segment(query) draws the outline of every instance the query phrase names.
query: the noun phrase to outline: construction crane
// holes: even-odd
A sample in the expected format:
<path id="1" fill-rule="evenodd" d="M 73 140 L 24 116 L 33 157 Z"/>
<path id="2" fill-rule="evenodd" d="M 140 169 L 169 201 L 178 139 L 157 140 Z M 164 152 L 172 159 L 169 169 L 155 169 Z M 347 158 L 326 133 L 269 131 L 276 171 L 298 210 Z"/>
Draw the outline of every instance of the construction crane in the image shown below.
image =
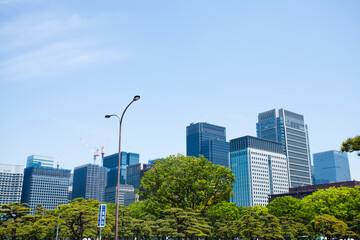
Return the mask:
<path id="1" fill-rule="evenodd" d="M 105 150 L 108 144 L 108 139 L 106 142 L 101 148 L 102 163 L 101 166 L 103 166 L 103 162 L 105 153 Z"/>
<path id="2" fill-rule="evenodd" d="M 81 138 L 80 139 L 90 150 L 93 154 L 94 158 L 94 165 L 96 161 L 96 159 L 99 155 L 99 150 L 89 145 L 86 141 Z"/>

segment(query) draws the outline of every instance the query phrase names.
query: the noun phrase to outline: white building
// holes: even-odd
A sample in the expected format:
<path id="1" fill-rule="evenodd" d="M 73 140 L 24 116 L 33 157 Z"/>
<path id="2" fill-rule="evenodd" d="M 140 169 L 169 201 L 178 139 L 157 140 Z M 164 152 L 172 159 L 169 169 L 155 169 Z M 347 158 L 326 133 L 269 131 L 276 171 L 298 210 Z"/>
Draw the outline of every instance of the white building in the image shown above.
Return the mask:
<path id="1" fill-rule="evenodd" d="M 4 204 L 8 204 L 21 201 L 21 197 L 23 181 L 24 171 L 24 166 L 22 165 L 14 165 L 0 164 L 0 205 Z"/>
<path id="2" fill-rule="evenodd" d="M 237 206 L 252 206 L 257 205 L 266 206 L 268 203 L 268 195 L 273 194 L 288 192 L 289 187 L 288 168 L 287 157 L 282 153 L 282 144 L 272 141 L 248 136 L 237 138 L 237 139 L 230 140 L 230 165 L 236 179 L 233 189 L 234 195 L 231 202 L 235 202 Z"/>

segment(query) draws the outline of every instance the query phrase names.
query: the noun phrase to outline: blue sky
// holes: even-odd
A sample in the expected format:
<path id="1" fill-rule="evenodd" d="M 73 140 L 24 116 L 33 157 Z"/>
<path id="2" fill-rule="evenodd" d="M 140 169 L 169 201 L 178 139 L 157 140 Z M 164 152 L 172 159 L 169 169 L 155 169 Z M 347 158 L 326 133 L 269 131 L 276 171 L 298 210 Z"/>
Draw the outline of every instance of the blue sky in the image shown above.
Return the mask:
<path id="1" fill-rule="evenodd" d="M 360 133 L 358 104 L 360 82 L 360 1 L 107 1 L 102 3 L 94 1 L 34 1 L 0 0 L 0 141 L 1 163 L 24 164 L 27 156 L 34 154 L 54 156 L 61 166 L 69 169 L 92 161 L 92 154 L 80 140 L 80 136 L 98 149 L 108 141 L 107 154 L 117 152 L 118 136 L 118 122 L 114 119 L 105 119 L 104 115 L 114 113 L 120 114 L 134 95 L 141 94 L 141 100 L 133 104 L 126 114 L 123 126 L 122 150 L 140 153 L 141 162 L 178 153 L 186 154 L 185 129 L 192 122 L 204 121 L 226 127 L 228 139 L 249 135 L 256 136 L 257 113 L 276 108 L 284 108 L 304 115 L 309 128 L 311 153 L 339 148 L 343 140 Z M 352 179 L 360 180 L 360 157 L 350 154 Z"/>

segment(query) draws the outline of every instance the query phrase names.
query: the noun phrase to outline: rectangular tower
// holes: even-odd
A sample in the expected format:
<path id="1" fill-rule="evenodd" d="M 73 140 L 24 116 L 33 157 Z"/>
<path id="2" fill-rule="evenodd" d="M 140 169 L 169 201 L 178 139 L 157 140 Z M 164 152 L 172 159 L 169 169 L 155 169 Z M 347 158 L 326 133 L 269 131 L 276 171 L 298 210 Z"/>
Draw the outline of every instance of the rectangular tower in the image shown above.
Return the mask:
<path id="1" fill-rule="evenodd" d="M 314 169 L 315 177 L 315 184 L 333 183 L 347 181 L 351 181 L 349 162 L 347 153 L 342 153 L 335 150 L 321 152 L 313 154 Z"/>
<path id="2" fill-rule="evenodd" d="M 104 194 L 107 178 L 107 173 L 108 169 L 97 165 L 91 164 L 87 164 L 75 168 L 74 171 L 73 181 L 72 198 L 73 199 L 81 197 L 87 199 L 95 199 L 103 203 Z"/>
<path id="3" fill-rule="evenodd" d="M 266 206 L 268 202 L 268 195 L 272 194 L 288 192 L 289 186 L 287 163 L 287 158 L 283 153 L 282 148 L 282 144 L 273 141 L 247 136 L 230 140 L 230 165 L 236 180 L 233 187 L 234 197 L 232 197 L 232 201 L 238 206 L 252 206 L 257 205 Z"/>
<path id="4" fill-rule="evenodd" d="M 140 189 L 140 171 L 146 168 L 147 168 L 147 164 L 142 163 L 138 163 L 138 164 L 131 165 L 127 167 L 126 182 L 126 184 L 131 185 L 135 188 L 133 189 Z"/>
<path id="5" fill-rule="evenodd" d="M 289 179 L 291 188 L 292 187 L 307 185 L 311 185 L 312 183 L 310 169 L 310 152 L 307 127 L 304 120 L 304 116 L 299 114 L 282 109 L 275 109 L 258 114 L 257 133 L 257 137 L 274 141 L 281 143 L 283 152 L 288 158 Z"/>
<path id="6" fill-rule="evenodd" d="M 31 167 L 25 168 L 24 172 L 23 191 L 22 189 L 21 203 L 28 203 L 31 211 L 35 210 L 37 204 L 40 204 L 47 209 L 52 210 L 56 208 L 59 203 L 64 204 L 68 203 L 69 186 L 69 182 L 70 174 L 71 170 L 63 169 L 58 169 L 46 167 L 40 167 L 35 166 Z"/>
<path id="7" fill-rule="evenodd" d="M 135 199 L 134 187 L 130 185 L 126 185 L 126 173 L 127 167 L 139 163 L 139 154 L 133 153 L 121 152 L 120 159 L 121 164 L 120 169 L 120 195 L 120 200 L 119 204 L 123 205 L 128 203 L 132 201 L 131 199 Z M 105 189 L 105 193 L 104 202 L 115 203 L 116 195 L 116 191 L 118 171 L 118 153 L 104 157 L 103 164 L 104 167 L 108 168 L 107 185 Z"/>
<path id="8" fill-rule="evenodd" d="M 38 155 L 32 155 L 28 157 L 27 156 L 27 161 L 26 168 L 34 166 L 41 167 L 48 167 L 52 168 L 54 164 L 54 159 L 53 157 Z"/>
<path id="9" fill-rule="evenodd" d="M 226 131 L 225 127 L 218 126 L 203 122 L 193 124 L 188 125 L 186 129 L 187 156 L 192 156 L 199 157 L 200 154 L 214 164 L 222 165 L 228 167 L 229 165 L 229 148 L 230 146 L 228 142 L 226 142 Z"/>
<path id="10" fill-rule="evenodd" d="M 24 170 L 24 166 L 22 165 L 14 165 L 0 164 L 0 206 L 3 204 L 8 204 L 21 201 L 21 196 L 23 181 Z"/>

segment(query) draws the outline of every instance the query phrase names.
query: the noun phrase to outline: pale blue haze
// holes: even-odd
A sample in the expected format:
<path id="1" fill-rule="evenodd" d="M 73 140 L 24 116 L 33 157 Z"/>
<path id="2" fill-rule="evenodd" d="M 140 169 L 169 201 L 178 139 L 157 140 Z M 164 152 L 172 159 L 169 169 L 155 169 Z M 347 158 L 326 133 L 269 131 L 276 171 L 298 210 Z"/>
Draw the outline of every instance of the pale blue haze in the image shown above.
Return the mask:
<path id="1" fill-rule="evenodd" d="M 114 113 L 120 114 L 135 94 L 141 95 L 141 99 L 130 107 L 124 119 L 122 151 L 139 153 L 141 162 L 178 153 L 186 154 L 186 127 L 192 122 L 205 122 L 226 127 L 228 140 L 247 135 L 256 136 L 256 125 L 258 113 L 277 108 L 282 108 L 304 115 L 308 127 L 311 153 L 339 149 L 342 140 L 360 133 L 359 119 L 360 59 L 360 1 L 173 1 L 84 1 L 0 0 L 0 141 L 1 163 L 25 165 L 28 156 L 35 154 L 55 157 L 55 162 L 60 159 L 60 167 L 71 169 L 93 161 L 92 154 L 81 141 L 80 137 L 99 149 L 108 140 L 107 154 L 118 152 L 118 122 L 116 118 L 105 119 L 104 115 Z M 360 157 L 350 153 L 349 158 L 352 178 L 360 180 Z"/>

